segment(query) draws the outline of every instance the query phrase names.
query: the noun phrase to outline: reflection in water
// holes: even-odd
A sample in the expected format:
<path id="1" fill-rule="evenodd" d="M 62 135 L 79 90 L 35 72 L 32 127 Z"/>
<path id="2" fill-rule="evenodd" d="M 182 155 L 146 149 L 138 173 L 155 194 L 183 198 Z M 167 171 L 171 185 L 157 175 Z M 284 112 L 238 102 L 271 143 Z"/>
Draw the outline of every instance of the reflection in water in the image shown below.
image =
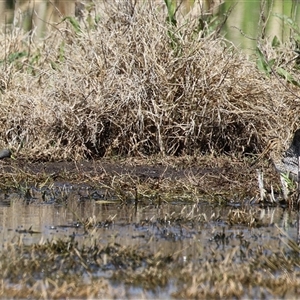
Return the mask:
<path id="1" fill-rule="evenodd" d="M 98 199 L 94 200 L 94 192 L 84 192 L 79 189 L 69 189 L 59 193 L 53 193 L 59 201 L 53 200 L 49 195 L 45 198 L 45 192 L 33 191 L 31 201 L 15 193 L 8 195 L 0 195 L 0 235 L 1 245 L 19 237 L 26 244 L 37 243 L 43 240 L 49 240 L 74 236 L 80 243 L 91 244 L 96 241 L 102 243 L 108 243 L 113 241 L 122 245 L 135 245 L 145 247 L 156 252 L 162 250 L 166 253 L 177 253 L 183 258 L 188 257 L 197 257 L 207 246 L 216 248 L 239 245 L 239 236 L 259 244 L 274 243 L 281 243 L 284 238 L 280 231 L 284 231 L 293 240 L 297 240 L 296 212 L 285 211 L 280 208 L 271 208 L 263 209 L 252 207 L 248 208 L 249 213 L 255 211 L 255 217 L 259 222 L 259 227 L 252 228 L 244 224 L 229 225 L 228 218 L 230 208 L 220 207 L 215 207 L 205 204 L 164 204 L 159 207 L 153 204 L 148 205 L 142 204 L 135 209 L 134 204 L 123 205 L 115 199 L 110 201 Z M 82 223 L 87 224 L 88 219 L 92 225 L 84 227 Z M 97 192 L 99 199 L 102 193 Z"/>
<path id="2" fill-rule="evenodd" d="M 287 211 L 280 208 L 262 208 L 250 206 L 241 208 L 214 206 L 206 203 L 188 204 L 178 203 L 157 205 L 152 203 L 140 203 L 136 207 L 134 202 L 125 205 L 112 197 L 108 198 L 106 193 L 84 189 L 66 188 L 53 190 L 32 190 L 23 197 L 15 193 L 8 195 L 0 194 L 0 251 L 9 249 L 8 244 L 12 241 L 25 244 L 37 244 L 42 241 L 62 239 L 68 243 L 74 238 L 78 244 L 71 252 L 70 256 L 54 254 L 59 261 L 59 271 L 62 266 L 69 266 L 70 260 L 75 266 L 69 270 L 69 274 L 77 273 L 78 267 L 76 263 L 78 254 L 77 249 L 93 249 L 83 254 L 87 267 L 82 269 L 80 277 L 90 272 L 96 278 L 112 280 L 111 284 L 124 290 L 128 298 L 169 298 L 172 293 L 178 293 L 187 283 L 183 280 L 189 273 L 199 279 L 205 271 L 204 276 L 228 270 L 235 273 L 242 268 L 246 273 L 249 268 L 258 266 L 258 272 L 266 276 L 264 262 L 269 262 L 281 252 L 288 257 L 298 254 L 297 250 L 293 252 L 289 246 L 290 240 L 297 240 L 296 212 Z M 125 284 L 122 276 L 130 276 L 129 281 L 139 276 L 163 271 L 167 271 L 171 269 L 172 275 L 168 276 L 168 285 L 156 286 L 158 281 L 154 281 L 155 290 L 148 289 L 143 281 L 132 284 Z M 29 258 L 37 257 L 43 261 L 44 248 L 39 256 L 38 246 L 32 251 L 26 252 Z M 38 268 L 32 270 L 34 276 L 49 276 Z M 284 262 L 278 264 L 278 274 L 285 273 Z M 204 278 L 203 282 L 216 280 L 212 277 Z M 107 252 L 111 245 L 113 256 Z M 85 277 L 89 285 L 89 275 Z M 244 290 L 247 299 L 248 290 Z M 7 264 L 12 265 L 10 259 Z M 50 269 L 52 274 L 52 260 Z M 153 261 L 157 269 L 152 266 Z M 125 250 L 129 249 L 127 255 Z"/>

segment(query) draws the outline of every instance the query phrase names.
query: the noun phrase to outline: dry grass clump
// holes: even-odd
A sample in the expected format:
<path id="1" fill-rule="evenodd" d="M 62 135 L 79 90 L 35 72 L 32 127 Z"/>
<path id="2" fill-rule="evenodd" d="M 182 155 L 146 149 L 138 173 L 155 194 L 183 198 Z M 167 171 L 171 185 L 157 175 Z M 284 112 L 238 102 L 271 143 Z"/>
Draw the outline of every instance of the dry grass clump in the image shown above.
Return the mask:
<path id="1" fill-rule="evenodd" d="M 7 145 L 14 149 L 18 149 L 29 158 L 54 160 L 115 155 L 146 155 L 159 153 L 168 155 L 191 154 L 210 151 L 256 152 L 261 149 L 264 139 L 273 132 L 290 125 L 290 120 L 297 121 L 298 106 L 290 113 L 290 105 L 296 97 L 279 84 L 276 78 L 265 78 L 252 63 L 221 38 L 195 31 L 197 22 L 192 20 L 179 22 L 176 28 L 166 22 L 166 13 L 151 4 L 119 4 L 113 2 L 106 6 L 96 7 L 100 20 L 87 24 L 84 17 L 80 24 L 65 20 L 65 27 L 51 33 L 39 43 L 31 43 L 31 37 L 15 29 L 9 34 L 0 36 L 1 54 L 0 82 L 1 88 L 0 122 L 2 146 Z"/>

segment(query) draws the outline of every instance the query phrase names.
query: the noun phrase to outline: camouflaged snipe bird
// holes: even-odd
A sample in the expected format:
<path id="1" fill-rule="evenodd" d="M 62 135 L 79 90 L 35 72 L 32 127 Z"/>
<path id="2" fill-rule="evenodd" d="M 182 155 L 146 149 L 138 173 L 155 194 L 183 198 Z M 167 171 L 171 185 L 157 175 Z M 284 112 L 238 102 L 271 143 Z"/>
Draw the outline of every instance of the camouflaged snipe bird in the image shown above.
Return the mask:
<path id="1" fill-rule="evenodd" d="M 274 165 L 276 170 L 280 175 L 280 179 L 282 184 L 283 190 L 283 195 L 286 200 L 289 192 L 287 186 L 287 178 L 295 182 L 298 182 L 298 158 L 300 155 L 300 128 L 294 134 L 292 142 L 290 146 L 286 151 L 282 151 L 282 144 L 279 138 L 274 138 L 270 140 L 266 148 L 263 152 L 260 157 L 264 156 L 268 153 L 270 153 L 270 157 Z"/>
<path id="2" fill-rule="evenodd" d="M 294 134 L 294 136 L 292 142 L 290 146 L 285 152 L 281 153 L 281 144 L 279 140 L 279 139 L 274 140 L 270 142 L 274 144 L 276 143 L 277 145 L 277 150 L 276 147 L 275 149 L 276 145 L 273 150 L 270 155 L 276 169 L 280 174 L 284 174 L 288 175 L 288 177 L 294 181 L 298 181 L 298 158 L 300 155 L 300 129 L 298 129 Z"/>

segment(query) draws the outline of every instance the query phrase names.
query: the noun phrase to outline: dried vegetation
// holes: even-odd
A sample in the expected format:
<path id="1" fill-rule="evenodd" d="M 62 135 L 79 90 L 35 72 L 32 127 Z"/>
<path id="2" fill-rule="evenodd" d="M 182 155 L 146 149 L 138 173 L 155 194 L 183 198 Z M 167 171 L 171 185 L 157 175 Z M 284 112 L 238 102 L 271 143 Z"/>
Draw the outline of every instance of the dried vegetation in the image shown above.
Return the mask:
<path id="1" fill-rule="evenodd" d="M 144 220 L 134 225 L 136 230 L 142 227 L 144 236 L 154 229 L 160 234 L 149 237 L 148 246 L 153 239 L 191 238 L 219 224 L 226 224 L 232 233 L 210 232 L 208 239 L 194 241 L 195 253 L 187 258 L 180 252 L 171 255 L 156 249 L 154 253 L 146 247 L 122 246 L 113 241 L 102 245 L 96 237 L 90 245 L 79 246 L 73 236 L 67 241 L 59 240 L 26 246 L 21 241 L 4 245 L 0 257 L 0 297 L 79 298 L 99 298 L 130 297 L 127 287 L 143 288 L 142 296 L 147 299 L 149 289 L 166 288 L 174 298 L 281 297 L 297 295 L 299 283 L 299 271 L 292 268 L 299 265 L 299 246 L 288 238 L 271 240 L 270 244 L 256 242 L 260 232 L 251 233 L 263 223 L 254 210 L 250 209 L 256 190 L 256 173 L 250 167 L 250 160 L 240 155 L 260 152 L 270 137 L 276 135 L 286 143 L 299 125 L 299 85 L 288 82 L 277 74 L 275 69 L 283 66 L 299 82 L 293 63 L 293 52 L 259 48 L 267 60 L 277 59 L 270 69 L 268 76 L 216 32 L 198 30 L 198 19 L 177 18 L 177 25 L 166 20 L 166 12 L 160 7 L 148 3 L 136 4 L 132 1 L 117 1 L 99 6 L 90 6 L 79 21 L 69 17 L 39 42 L 17 28 L 0 35 L 0 147 L 10 147 L 17 153 L 18 160 L 9 164 L 1 163 L 1 189 L 10 190 L 12 181 L 27 204 L 36 201 L 32 194 L 41 193 L 41 205 L 68 203 L 68 195 L 51 190 L 51 184 L 57 180 L 90 183 L 105 192 L 99 201 L 109 201 L 109 196 L 120 205 L 154 204 L 159 207 L 169 200 L 197 202 L 189 212 L 186 208 L 179 214 L 167 213 L 155 220 Z M 225 203 L 238 206 L 223 217 L 214 213 L 210 217 L 197 211 L 203 196 L 210 205 Z M 78 228 L 84 229 L 84 235 L 94 238 L 100 226 L 109 226 L 115 222 L 114 217 L 101 224 L 94 215 L 75 224 Z M 102 157 L 131 156 L 125 163 L 118 159 L 113 166 L 104 160 L 79 164 L 73 163 L 42 165 L 41 161 L 79 160 L 83 158 L 95 159 Z M 98 201 L 88 191 L 85 199 Z M 241 226 L 242 233 L 233 230 L 230 226 Z M 22 158 L 39 162 L 27 165 Z M 36 234 L 30 229 L 17 233 Z M 232 153 L 225 158 L 214 154 Z M 212 153 L 203 159 L 200 153 Z M 116 290 L 111 283 L 121 283 Z M 155 165 L 156 169 L 150 169 L 147 163 Z M 243 232 L 252 235 L 245 238 Z"/>
<path id="2" fill-rule="evenodd" d="M 258 71 L 254 63 L 250 62 L 227 41 L 213 33 L 197 30 L 198 19 L 178 19 L 176 27 L 166 21 L 166 13 L 163 9 L 147 4 L 134 4 L 130 1 L 125 4 L 112 4 L 91 8 L 89 12 L 95 19 L 85 17 L 77 24 L 68 19 L 58 28 L 50 33 L 41 41 L 32 41 L 32 37 L 15 28 L 9 33 L 0 35 L 1 59 L 0 78 L 1 88 L 0 127 L 1 146 L 8 146 L 30 159 L 57 160 L 75 159 L 116 155 L 143 156 L 160 153 L 164 155 L 195 154 L 211 151 L 222 152 L 253 153 L 260 151 L 268 137 L 275 134 L 288 138 L 291 134 L 290 129 L 297 126 L 299 101 L 295 95 L 298 89 L 276 76 L 267 77 Z M 281 60 L 285 61 L 292 57 L 292 53 L 288 53 Z"/>

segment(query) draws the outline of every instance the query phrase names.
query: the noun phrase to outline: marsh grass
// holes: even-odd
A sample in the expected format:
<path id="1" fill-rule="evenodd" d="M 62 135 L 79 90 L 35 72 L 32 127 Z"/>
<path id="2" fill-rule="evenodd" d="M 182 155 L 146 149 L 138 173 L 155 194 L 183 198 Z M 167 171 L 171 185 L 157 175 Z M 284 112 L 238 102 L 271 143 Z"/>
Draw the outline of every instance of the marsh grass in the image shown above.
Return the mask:
<path id="1" fill-rule="evenodd" d="M 177 17 L 174 21 L 174 11 L 169 11 L 169 21 L 165 10 L 146 3 L 127 1 L 123 3 L 115 2 L 99 7 L 92 5 L 83 12 L 82 19 L 66 18 L 40 41 L 16 27 L 0 36 L 0 146 L 13 148 L 17 160 L 10 163 L 1 163 L 1 190 L 9 191 L 13 188 L 19 191 L 25 202 L 36 201 L 38 205 L 47 203 L 63 205 L 68 201 L 68 193 L 64 189 L 52 190 L 54 181 L 88 184 L 105 195 L 97 202 L 114 200 L 121 207 L 149 204 L 162 207 L 165 202 L 176 201 L 195 203 L 190 211 L 185 208 L 178 214 L 161 210 L 162 215 L 155 220 L 144 220 L 134 225 L 157 229 L 163 239 L 174 238 L 173 226 L 191 234 L 202 230 L 199 226 L 212 227 L 217 222 L 231 226 L 238 226 L 250 232 L 261 226 L 262 220 L 250 200 L 258 198 L 256 171 L 251 169 L 252 155 L 262 150 L 269 138 L 275 135 L 287 143 L 299 123 L 299 86 L 299 75 L 293 65 L 294 52 L 287 50 L 289 45 L 270 47 L 267 43 L 259 45 L 261 69 L 218 33 L 199 27 L 199 19 Z M 0 255 L 0 297 L 79 298 L 129 298 L 126 287 L 131 286 L 141 287 L 144 291 L 175 284 L 177 288 L 171 295 L 176 298 L 280 297 L 297 295 L 299 272 L 292 267 L 299 265 L 299 246 L 289 239 L 285 245 L 279 237 L 261 245 L 253 235 L 251 242 L 241 233 L 226 234 L 222 231 L 214 230 L 206 241 L 199 241 L 196 256 L 183 258 L 182 253 L 167 254 L 159 249 L 151 252 L 147 247 L 123 246 L 114 242 L 100 244 L 96 234 L 99 227 L 113 224 L 117 220 L 114 215 L 102 223 L 93 215 L 76 222 L 91 242 L 80 247 L 73 236 L 67 240 L 42 241 L 38 244 L 25 246 L 21 240 L 5 244 Z M 231 209 L 227 215 L 214 214 L 210 215 L 200 214 L 198 208 L 203 202 L 213 206 L 238 205 L 239 209 Z M 41 161 L 61 161 L 74 160 L 69 166 L 60 164 L 47 171 Z M 275 174 L 265 160 L 260 166 L 266 175 Z M 278 67 L 292 75 L 293 81 L 278 75 Z M 77 161 L 89 157 L 88 168 Z M 151 166 L 162 166 L 153 174 L 149 170 Z M 93 199 L 92 192 L 86 191 L 85 199 Z M 227 241 L 233 241 L 236 246 L 225 248 Z M 109 272 L 107 277 L 98 276 L 98 272 Z M 268 186 L 273 177 L 265 176 Z M 40 196 L 39 202 L 34 198 L 38 192 Z M 138 168 L 144 164 L 148 171 Z M 24 233 L 31 233 L 31 226 Z M 116 288 L 116 282 L 123 283 Z"/>
<path id="2" fill-rule="evenodd" d="M 176 18 L 176 26 L 166 21 L 165 11 L 149 4 L 116 4 L 88 12 L 94 23 L 88 26 L 83 19 L 74 25 L 68 17 L 60 27 L 50 33 L 41 41 L 33 42 L 30 35 L 17 28 L 1 36 L 1 57 L 0 80 L 2 93 L 0 111 L 2 146 L 13 148 L 18 154 L 32 160 L 65 160 L 120 155 L 145 157 L 153 154 L 170 155 L 193 154 L 212 152 L 256 153 L 261 150 L 267 138 L 274 133 L 285 138 L 291 137 L 288 128 L 297 127 L 298 117 L 298 88 L 275 76 L 266 77 L 257 70 L 256 66 L 222 37 L 197 31 L 197 19 Z M 284 60 L 293 55 L 289 52 L 284 54 Z M 176 50 L 172 45 L 176 39 Z"/>

